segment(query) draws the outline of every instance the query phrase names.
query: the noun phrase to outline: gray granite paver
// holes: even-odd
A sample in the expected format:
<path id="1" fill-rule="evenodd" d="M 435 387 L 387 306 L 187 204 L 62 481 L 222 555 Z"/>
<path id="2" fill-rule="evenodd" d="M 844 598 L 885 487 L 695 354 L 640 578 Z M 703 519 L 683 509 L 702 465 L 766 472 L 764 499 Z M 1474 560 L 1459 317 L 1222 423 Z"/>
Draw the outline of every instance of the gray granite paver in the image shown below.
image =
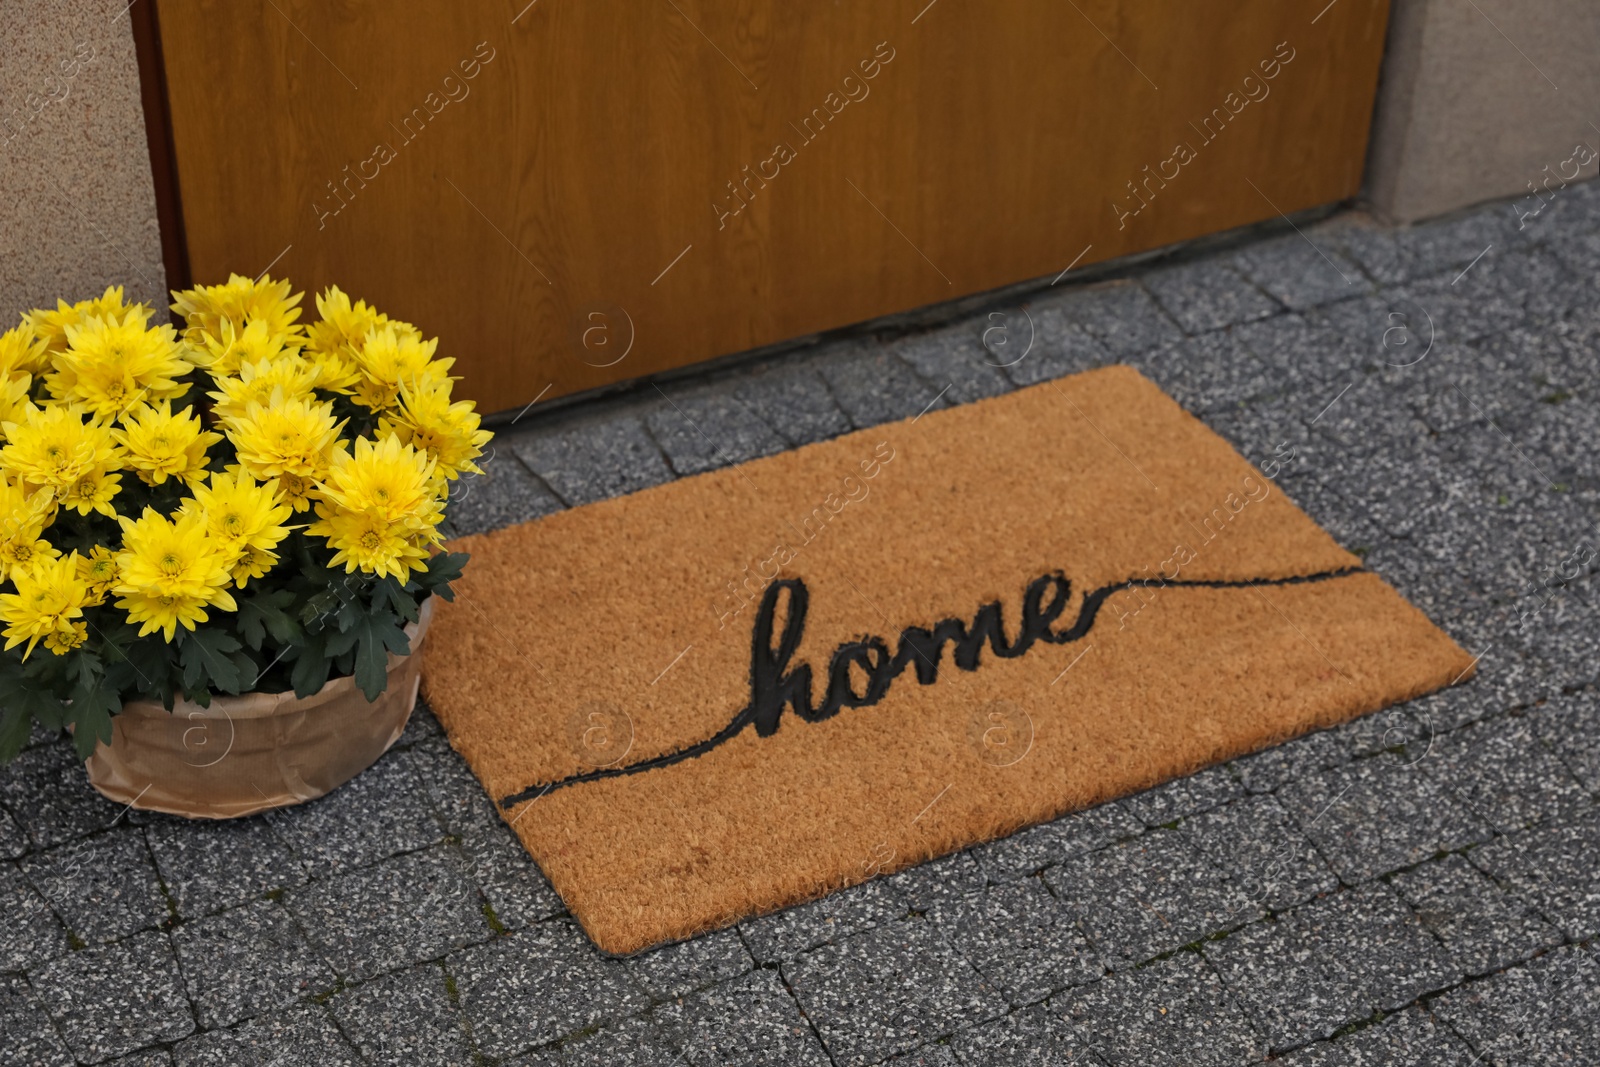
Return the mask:
<path id="1" fill-rule="evenodd" d="M 452 485 L 449 500 L 449 520 L 460 534 L 475 534 L 534 519 L 563 509 L 565 505 L 522 463 L 507 445 L 497 442 L 477 462 L 484 474 L 464 474 Z"/>
<path id="2" fill-rule="evenodd" d="M 148 931 L 109 945 L 92 947 L 65 955 L 32 971 L 30 981 L 66 1043 L 80 1060 L 93 1064 L 161 1042 L 175 1041 L 192 1033 L 196 1026 L 166 932 Z"/>
<path id="3" fill-rule="evenodd" d="M 169 919 L 169 908 L 139 828 L 124 825 L 108 832 L 25 857 L 20 863 L 21 871 L 74 933 L 91 944 L 117 940 L 136 931 L 155 927 Z"/>
<path id="4" fill-rule="evenodd" d="M 1068 1020 L 1052 1006 L 1042 1004 L 1025 1008 L 996 1020 L 958 1032 L 949 1041 L 960 1062 L 967 1067 L 1106 1067 L 1105 1062 L 1084 1045 Z"/>
<path id="5" fill-rule="evenodd" d="M 1248 904 L 1277 912 L 1338 888 L 1338 880 L 1310 840 L 1306 837 L 1281 803 L 1271 795 L 1251 795 L 1209 812 L 1187 819 L 1177 829 L 1240 887 Z"/>
<path id="6" fill-rule="evenodd" d="M 901 918 L 909 908 L 894 882 L 879 878 L 825 896 L 815 901 L 746 920 L 740 924 L 740 930 L 755 959 L 762 962 L 773 962 L 791 957 L 819 945 Z"/>
<path id="7" fill-rule="evenodd" d="M 8 1067 L 72 1067 L 77 1062 L 69 1050 L 25 978 L 20 975 L 0 975 L 0 1034 L 5 1040 L 0 1043 L 0 1063 Z"/>
<path id="8" fill-rule="evenodd" d="M 1372 288 L 1361 268 L 1330 245 L 1324 247 L 1303 234 L 1292 233 L 1284 236 L 1254 243 L 1233 257 L 1233 263 L 1246 277 L 1281 303 L 1296 310 L 1361 295 Z"/>
<path id="9" fill-rule="evenodd" d="M 1409 1010 L 1335 1040 L 1309 1046 L 1282 1058 L 1282 1067 L 1388 1067 L 1402 1064 L 1406 1067 L 1474 1067 L 1474 1053 L 1454 1033 L 1420 1009 Z"/>
<path id="10" fill-rule="evenodd" d="M 430 811 L 422 783 L 407 752 L 391 751 L 366 771 L 338 789 L 316 800 L 268 813 L 267 820 L 272 829 L 311 874 L 323 877 L 427 846 L 441 839 L 445 833 Z"/>
<path id="11" fill-rule="evenodd" d="M 993 361 L 1002 365 L 1003 372 L 1017 385 L 1026 386 L 1115 362 L 1109 349 L 1083 326 L 1069 318 L 1067 309 L 1057 302 L 1038 304 L 1027 311 L 1033 325 L 1032 344 L 1021 351 L 1003 350 L 992 355 Z M 1008 325 L 1007 344 L 1025 344 L 1026 338 L 1013 336 L 1013 328 Z"/>
<path id="12" fill-rule="evenodd" d="M 25 853 L 29 847 L 27 836 L 20 826 L 5 809 L 0 808 L 0 858 L 15 858 Z"/>
<path id="13" fill-rule="evenodd" d="M 490 931 L 476 888 L 467 880 L 458 858 L 447 846 L 399 857 L 291 892 L 285 898 L 286 905 L 317 952 L 346 980 L 363 979 L 425 960 L 440 958 L 453 949 L 488 939 Z"/>
<path id="14" fill-rule="evenodd" d="M 793 447 L 842 435 L 853 427 L 834 399 L 827 384 L 817 371 L 814 359 L 796 354 L 752 368 L 732 381 L 733 392 L 748 408 L 766 420 L 770 426 Z"/>
<path id="15" fill-rule="evenodd" d="M 654 1014 L 663 1034 L 693 1067 L 720 1067 L 727 1065 L 795 1064 L 799 1067 L 825 1067 L 830 1061 L 815 1033 L 802 1015 L 776 969 L 764 968 L 661 1006 Z"/>
<path id="16" fill-rule="evenodd" d="M 1478 1061 L 1501 1067 L 1541 1067 L 1546 1064 L 1576 1065 L 1600 1062 L 1600 963 L 1593 950 L 1567 945 L 1529 962 L 1469 983 L 1436 999 L 1430 1009 L 1471 1045 Z"/>
<path id="17" fill-rule="evenodd" d="M 691 940 L 657 948 L 630 958 L 626 963 L 634 979 L 657 1001 L 682 997 L 695 991 L 746 973 L 755 967 L 755 962 L 736 931 L 727 929 L 697 937 Z"/>
<path id="18" fill-rule="evenodd" d="M 1051 889 L 1080 921 L 1098 955 L 1114 970 L 1123 970 L 1254 918 L 1258 910 L 1241 887 L 1189 843 L 1177 830 L 1154 830 L 1130 842 L 1067 861 L 1044 872 Z"/>
<path id="19" fill-rule="evenodd" d="M 1133 838 L 1143 830 L 1142 824 L 1128 809 L 1124 802 L 1114 802 L 1066 816 L 974 848 L 973 853 L 990 879 L 996 881 L 1019 877 L 1035 872 L 1049 864 L 1109 846 L 1115 842 Z"/>
<path id="20" fill-rule="evenodd" d="M 1437 936 L 1456 964 L 1469 975 L 1482 975 L 1527 959 L 1562 942 L 1561 934 L 1515 897 L 1509 895 L 1461 856 L 1453 855 L 1397 874 L 1392 881 L 1393 888 L 1409 903 L 1423 924 Z"/>
<path id="21" fill-rule="evenodd" d="M 1064 293 L 1060 299 L 1060 305 L 1067 317 L 1094 337 L 1114 358 L 1119 359 L 1177 340 L 1182 334 L 1178 327 L 1154 299 L 1148 289 L 1135 280 L 1119 280 Z"/>
<path id="22" fill-rule="evenodd" d="M 212 1030 L 195 1036 L 174 1046 L 174 1057 L 177 1067 L 284 1067 L 315 1064 L 319 1067 L 360 1067 L 362 1061 L 322 1006 L 300 1005 L 280 1012 L 252 1019 L 233 1029 Z"/>
<path id="23" fill-rule="evenodd" d="M 927 917 L 942 929 L 950 942 L 990 984 L 1000 990 L 1014 1006 L 1032 1003 L 1060 989 L 1090 982 L 1104 974 L 1104 968 L 1066 907 L 1053 897 L 1038 878 L 1030 878 L 995 886 L 935 905 Z"/>
<path id="24" fill-rule="evenodd" d="M 999 992 L 951 948 L 932 923 L 904 919 L 812 951 L 783 966 L 783 975 L 811 1022 L 820 1033 L 835 1063 L 845 1067 L 870 1064 L 976 1023 L 1005 1014 L 1006 1004 Z"/>
<path id="25" fill-rule="evenodd" d="M 68 951 L 70 943 L 67 930 L 45 900 L 12 863 L 0 863 L 0 914 L 6 917 L 0 925 L 0 972 L 20 972 L 31 964 L 52 958 Z"/>
<path id="26" fill-rule="evenodd" d="M 1468 853 L 1471 860 L 1573 940 L 1582 940 L 1600 935 L 1600 867 L 1593 860 L 1600 847 L 1600 814 L 1592 812 L 1569 824 L 1540 826 L 1496 840 Z"/>
<path id="27" fill-rule="evenodd" d="M 942 393 L 948 383 L 931 384 L 906 363 L 874 342 L 861 342 L 835 352 L 825 361 L 819 361 L 818 368 L 827 381 L 833 396 L 856 427 L 864 428 L 918 415 L 925 410 L 936 410 L 950 404 L 950 398 Z"/>
<path id="28" fill-rule="evenodd" d="M 287 911 L 275 901 L 261 901 L 183 925 L 172 932 L 172 941 L 188 993 L 196 1008 L 202 1029 L 231 1025 L 241 1019 L 284 1007 L 300 997 L 324 992 L 335 986 L 334 972 L 314 950 Z"/>
<path id="29" fill-rule="evenodd" d="M 452 1005 L 443 971 L 436 965 L 428 965 L 390 974 L 343 992 L 327 1001 L 327 1007 L 344 1034 L 352 1040 L 367 1062 L 384 1067 L 410 1067 L 425 1064 L 440 1067 L 473 1067 L 474 1060 L 459 1011 Z"/>
<path id="30" fill-rule="evenodd" d="M 1227 1067 L 1263 1058 L 1265 1051 L 1260 1039 L 1206 960 L 1199 953 L 1185 952 L 1141 970 L 1113 976 L 1089 987 L 1053 998 L 1051 1008 L 1059 1008 L 1074 1027 L 1081 1042 L 1113 1067 Z"/>
<path id="31" fill-rule="evenodd" d="M 519 459 L 568 505 L 574 506 L 637 491 L 673 479 L 672 471 L 637 416 L 576 418 L 507 443 Z"/>
<path id="32" fill-rule="evenodd" d="M 1014 386 L 998 365 L 1012 357 L 1001 345 L 998 352 L 989 351 L 981 343 L 981 331 L 964 324 L 959 327 L 940 329 L 902 339 L 885 346 L 890 352 L 906 362 L 924 379 L 941 387 L 948 385 L 947 399 L 955 403 L 964 403 L 1008 392 Z M 1006 325 L 1003 320 L 993 320 L 998 328 Z"/>
<path id="33" fill-rule="evenodd" d="M 1129 797 L 1126 802 L 1129 809 L 1150 827 L 1160 826 L 1216 808 L 1242 793 L 1243 787 L 1230 769 L 1224 764 L 1164 784 Z"/>
<path id="34" fill-rule="evenodd" d="M 1590 806 L 1590 798 L 1548 747 L 1536 736 L 1533 722 L 1524 716 L 1509 716 L 1439 736 L 1424 760 L 1428 771 L 1446 784 L 1459 801 L 1498 833 L 1509 833 L 1540 822 L 1569 817 Z"/>
<path id="35" fill-rule="evenodd" d="M 783 450 L 786 444 L 761 418 L 719 382 L 690 388 L 669 385 L 660 388 L 667 403 L 651 412 L 646 420 L 652 436 L 660 446 L 673 469 L 681 476 L 738 464 Z"/>
<path id="36" fill-rule="evenodd" d="M 1528 713 L 1539 735 L 1592 794 L 1600 793 L 1600 693 L 1593 690 L 1556 697 Z"/>
<path id="37" fill-rule="evenodd" d="M 1145 274 L 1141 280 L 1165 309 L 1188 333 L 1195 334 L 1270 316 L 1281 311 L 1281 306 L 1232 267 L 1213 259 L 1208 258 L 1175 266 L 1158 268 Z"/>
<path id="38" fill-rule="evenodd" d="M 230 908 L 275 890 L 290 890 L 306 883 L 305 866 L 272 831 L 266 819 L 259 817 L 225 821 L 192 821 L 163 817 L 153 818 L 144 831 L 162 881 L 175 899 L 180 918 L 188 919 Z"/>
<path id="39" fill-rule="evenodd" d="M 1351 885 L 1412 864 L 1441 851 L 1459 848 L 1488 839 L 1488 828 L 1430 774 L 1424 760 L 1387 754 L 1365 759 L 1290 783 L 1278 795 L 1341 879 Z"/>
<path id="40" fill-rule="evenodd" d="M 608 1020 L 639 1013 L 648 1006 L 648 995 L 627 973 L 625 963 L 602 956 L 572 922 L 556 919 L 462 951 L 446 960 L 446 969 L 457 985 L 461 1005 L 480 1051 L 495 1058 L 507 1058 Z"/>
<path id="41" fill-rule="evenodd" d="M 117 820 L 123 809 L 102 797 L 89 786 L 82 764 L 76 758 L 71 744 L 61 738 L 26 750 L 0 772 L 0 800 L 23 828 L 35 848 L 48 848 L 109 827 Z"/>

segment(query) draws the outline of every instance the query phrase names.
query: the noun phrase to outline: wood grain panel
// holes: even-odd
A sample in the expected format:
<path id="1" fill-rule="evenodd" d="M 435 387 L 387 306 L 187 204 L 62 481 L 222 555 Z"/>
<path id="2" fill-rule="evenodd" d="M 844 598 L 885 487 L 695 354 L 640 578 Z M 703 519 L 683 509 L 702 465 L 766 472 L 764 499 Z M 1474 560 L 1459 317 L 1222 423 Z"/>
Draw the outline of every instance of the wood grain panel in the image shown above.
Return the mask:
<path id="1" fill-rule="evenodd" d="M 160 27 L 189 260 L 199 281 L 271 269 L 310 289 L 333 282 L 436 335 L 466 378 L 460 391 L 496 411 L 1059 271 L 1082 252 L 1086 264 L 1344 198 L 1358 190 L 1387 14 L 1387 0 L 989 0 L 778 3 L 774 0 L 391 0 L 159 0 Z M 749 202 L 733 199 L 732 181 L 747 182 Z"/>

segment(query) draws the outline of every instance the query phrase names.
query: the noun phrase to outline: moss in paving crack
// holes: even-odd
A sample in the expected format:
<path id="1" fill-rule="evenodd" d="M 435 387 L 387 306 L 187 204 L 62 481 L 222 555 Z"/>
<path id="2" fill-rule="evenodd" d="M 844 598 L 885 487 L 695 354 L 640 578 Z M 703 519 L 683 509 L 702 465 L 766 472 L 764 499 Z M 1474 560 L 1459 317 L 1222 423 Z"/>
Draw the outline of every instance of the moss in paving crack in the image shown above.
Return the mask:
<path id="1" fill-rule="evenodd" d="M 348 989 L 348 985 L 343 978 L 336 978 L 333 986 L 328 989 L 310 996 L 310 1001 L 320 1006 L 325 1005 L 334 997 Z"/>
<path id="2" fill-rule="evenodd" d="M 79 951 L 87 948 L 87 943 L 73 931 L 69 929 L 67 933 L 69 949 L 72 951 Z"/>
<path id="3" fill-rule="evenodd" d="M 453 1007 L 460 1008 L 460 999 L 459 988 L 454 976 L 446 972 L 444 976 L 444 982 L 447 995 Z"/>
<path id="4" fill-rule="evenodd" d="M 491 904 L 486 899 L 481 906 L 481 910 L 490 927 L 493 934 L 502 935 L 508 933 L 508 928 L 501 922 Z"/>

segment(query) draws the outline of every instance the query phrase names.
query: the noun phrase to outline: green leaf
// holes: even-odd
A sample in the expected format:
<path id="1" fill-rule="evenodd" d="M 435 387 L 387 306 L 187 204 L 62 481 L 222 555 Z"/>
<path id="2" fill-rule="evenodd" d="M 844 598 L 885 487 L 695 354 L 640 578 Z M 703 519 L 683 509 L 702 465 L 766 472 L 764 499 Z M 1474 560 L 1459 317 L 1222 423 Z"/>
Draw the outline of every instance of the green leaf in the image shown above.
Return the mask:
<path id="1" fill-rule="evenodd" d="M 239 693 L 246 682 L 254 680 L 242 675 L 232 656 L 242 648 L 239 641 L 225 632 L 207 627 L 185 632 L 182 643 L 180 657 L 183 664 L 185 687 L 194 690 L 209 680 L 209 687 L 228 693 Z"/>
<path id="2" fill-rule="evenodd" d="M 74 746 L 80 759 L 87 760 L 93 753 L 98 743 L 110 743 L 112 739 L 112 716 L 121 710 L 121 700 L 116 690 L 107 684 L 103 678 L 97 678 L 91 685 L 74 687 L 66 719 L 74 726 Z"/>
<path id="3" fill-rule="evenodd" d="M 251 649 L 259 650 L 268 634 L 280 645 L 296 644 L 301 632 L 300 627 L 287 611 L 295 599 L 293 592 L 287 589 L 263 590 L 247 598 L 240 598 L 237 615 L 239 632 Z"/>
<path id="4" fill-rule="evenodd" d="M 382 693 L 387 683 L 387 652 L 402 656 L 409 654 L 409 640 L 392 616 L 366 613 L 353 622 L 349 631 L 331 635 L 327 644 L 328 653 L 338 656 L 354 648 L 355 654 L 353 674 L 357 685 L 366 694 L 368 701 L 374 700 Z"/>
<path id="5" fill-rule="evenodd" d="M 16 757 L 29 737 L 32 718 L 31 714 L 14 705 L 8 704 L 0 713 L 0 764 L 8 763 Z"/>
<path id="6" fill-rule="evenodd" d="M 291 675 L 291 682 L 298 697 L 305 698 L 314 694 L 326 684 L 333 667 L 332 659 L 325 653 L 323 641 L 319 637 L 298 650 Z"/>

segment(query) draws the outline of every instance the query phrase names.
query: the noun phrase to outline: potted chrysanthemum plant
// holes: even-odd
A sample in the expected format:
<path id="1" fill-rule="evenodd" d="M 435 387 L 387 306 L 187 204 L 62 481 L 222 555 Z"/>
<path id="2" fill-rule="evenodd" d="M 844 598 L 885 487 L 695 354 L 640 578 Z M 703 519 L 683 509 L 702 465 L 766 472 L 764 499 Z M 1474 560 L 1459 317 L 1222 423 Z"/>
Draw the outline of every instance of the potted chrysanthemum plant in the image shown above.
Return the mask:
<path id="1" fill-rule="evenodd" d="M 415 699 L 418 664 L 412 654 L 426 629 L 431 596 L 448 597 L 467 557 L 444 551 L 441 527 L 451 487 L 489 440 L 470 402 L 452 400 L 451 359 L 435 359 L 436 341 L 332 287 L 316 298 L 319 321 L 306 324 L 288 281 L 237 277 L 173 294 L 185 328 L 153 323 L 151 307 L 125 303 L 121 289 L 53 310 L 34 310 L 0 338 L 0 618 L 6 645 L 0 657 L 0 763 L 15 757 L 35 728 L 68 729 L 97 789 L 122 802 L 195 816 L 235 816 L 320 795 L 371 764 L 400 735 Z"/>

